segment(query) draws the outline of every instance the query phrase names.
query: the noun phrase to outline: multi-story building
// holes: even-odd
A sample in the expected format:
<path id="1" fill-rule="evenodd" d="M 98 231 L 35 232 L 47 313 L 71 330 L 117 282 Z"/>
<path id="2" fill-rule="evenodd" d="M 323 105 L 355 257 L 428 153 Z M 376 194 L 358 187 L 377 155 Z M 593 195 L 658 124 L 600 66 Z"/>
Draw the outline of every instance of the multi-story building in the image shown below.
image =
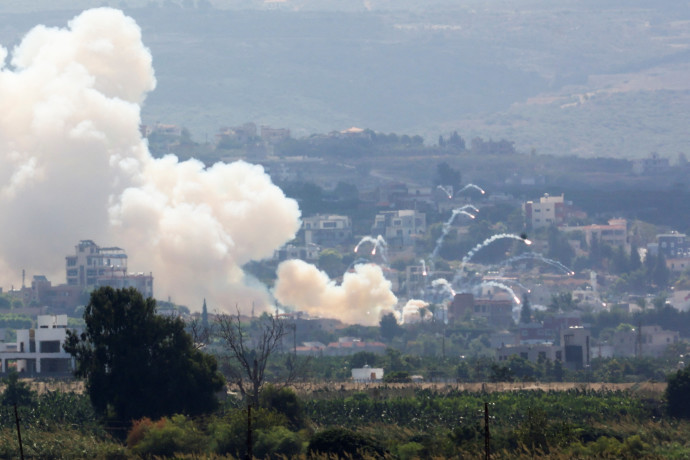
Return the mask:
<path id="1" fill-rule="evenodd" d="M 372 235 L 383 235 L 389 246 L 393 247 L 402 248 L 411 245 L 413 239 L 425 234 L 426 230 L 426 214 L 413 210 L 399 210 L 397 211 L 383 211 L 376 215 L 372 231 Z"/>
<path id="2" fill-rule="evenodd" d="M 286 128 L 272 128 L 269 126 L 261 126 L 260 131 L 260 135 L 261 139 L 271 144 L 276 144 L 281 142 L 290 138 L 290 130 Z"/>
<path id="3" fill-rule="evenodd" d="M 153 297 L 153 278 L 151 274 L 147 275 L 142 273 L 128 273 L 127 262 L 127 255 L 123 249 L 118 247 L 100 247 L 91 240 L 82 240 L 75 247 L 75 255 L 66 257 L 66 273 L 68 286 L 77 286 L 85 290 L 103 286 L 110 286 L 114 288 L 120 288 L 135 287 L 145 297 Z"/>
<path id="4" fill-rule="evenodd" d="M 69 374 L 73 368 L 71 355 L 63 351 L 63 345 L 65 341 L 68 321 L 67 315 L 43 315 L 37 317 L 37 329 L 16 330 L 16 343 L 6 343 L 0 345 L 0 358 L 2 372 L 8 372 L 12 367 L 19 372 L 31 375 L 36 374 Z"/>
<path id="5" fill-rule="evenodd" d="M 551 196 L 546 194 L 537 202 L 529 201 L 524 204 L 524 210 L 527 224 L 533 229 L 537 229 L 554 225 L 563 225 L 567 216 L 567 208 L 564 199 L 564 195 L 556 196 Z"/>
<path id="6" fill-rule="evenodd" d="M 612 219 L 608 221 L 608 225 L 567 226 L 561 228 L 561 231 L 565 233 L 576 231 L 580 231 L 584 233 L 587 244 L 591 245 L 593 239 L 597 239 L 598 243 L 607 244 L 615 247 L 617 246 L 629 250 L 627 230 L 627 219 Z"/>
<path id="7" fill-rule="evenodd" d="M 561 344 L 563 351 L 564 364 L 566 368 L 573 370 L 578 370 L 589 367 L 591 358 L 590 335 L 590 331 L 584 327 L 578 326 L 561 329 Z"/>
<path id="8" fill-rule="evenodd" d="M 684 258 L 690 256 L 690 245 L 685 234 L 672 231 L 672 232 L 657 235 L 657 252 L 663 255 L 666 259 L 677 258 Z"/>
<path id="9" fill-rule="evenodd" d="M 473 294 L 467 293 L 459 293 L 454 296 L 453 300 L 448 308 L 448 322 L 452 324 L 471 318 L 485 318 L 488 324 L 497 329 L 503 329 L 515 326 L 512 314 L 513 302 L 508 296 L 496 295 L 491 298 L 475 298 Z"/>
<path id="10" fill-rule="evenodd" d="M 314 244 L 327 247 L 332 247 L 347 243 L 352 239 L 352 223 L 350 217 L 339 215 L 315 215 L 315 216 L 303 218 L 303 225 L 305 241 L 306 245 Z"/>

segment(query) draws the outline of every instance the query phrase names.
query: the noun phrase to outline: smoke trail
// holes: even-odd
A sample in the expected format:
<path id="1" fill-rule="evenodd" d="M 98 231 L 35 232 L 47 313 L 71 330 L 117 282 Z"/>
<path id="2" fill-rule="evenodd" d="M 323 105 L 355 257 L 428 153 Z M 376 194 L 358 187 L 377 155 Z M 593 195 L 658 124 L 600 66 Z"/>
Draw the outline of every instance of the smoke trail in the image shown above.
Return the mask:
<path id="1" fill-rule="evenodd" d="M 504 290 L 508 292 L 512 298 L 513 302 L 518 305 L 522 302 L 520 300 L 515 293 L 512 288 L 502 283 L 494 281 L 483 281 L 480 286 L 489 286 L 499 288 Z"/>
<path id="2" fill-rule="evenodd" d="M 437 188 L 444 192 L 447 195 L 448 199 L 452 199 L 452 195 L 451 191 L 447 188 L 441 185 L 438 185 Z"/>
<path id="3" fill-rule="evenodd" d="M 569 275 L 574 275 L 575 273 L 570 269 L 566 266 L 558 261 L 551 259 L 545 257 L 538 253 L 533 252 L 529 252 L 518 255 L 504 261 L 500 265 L 502 266 L 509 265 L 516 262 L 524 260 L 537 260 L 564 272 Z"/>
<path id="4" fill-rule="evenodd" d="M 439 251 L 445 238 L 452 227 L 452 223 L 457 215 L 462 214 L 466 215 L 472 219 L 476 217 L 468 212 L 464 209 L 468 209 L 472 208 L 478 212 L 477 208 L 473 206 L 468 204 L 463 206 L 459 208 L 453 209 L 452 213 L 448 220 L 443 224 L 442 228 L 442 232 L 438 239 L 437 239 L 435 247 L 430 256 L 430 260 L 432 261 L 436 258 Z"/>
<path id="5" fill-rule="evenodd" d="M 531 241 L 527 239 L 517 235 L 513 234 L 498 234 L 492 236 L 476 246 L 468 252 L 461 262 L 461 268 L 480 250 L 485 247 L 498 240 L 508 238 L 515 239 L 523 242 L 528 245 L 531 245 Z"/>
<path id="6" fill-rule="evenodd" d="M 391 290 L 391 283 L 384 278 L 381 268 L 373 264 L 365 264 L 355 265 L 354 272 L 345 274 L 341 285 L 337 285 L 329 279 L 327 275 L 312 265 L 300 260 L 289 260 L 280 264 L 277 271 L 278 279 L 273 290 L 276 299 L 283 305 L 307 312 L 312 315 L 322 316 L 339 319 L 344 322 L 352 324 L 377 325 L 382 314 L 392 310 L 398 300 Z"/>
<path id="7" fill-rule="evenodd" d="M 485 194 L 485 191 L 480 187 L 474 184 L 470 183 L 471 184 L 468 184 L 458 191 L 458 193 L 460 193 L 471 188 L 472 188 L 480 192 L 482 195 Z"/>
<path id="8" fill-rule="evenodd" d="M 370 236 L 366 236 L 361 239 L 354 248 L 354 252 L 357 253 L 361 245 L 365 243 L 370 243 L 374 245 L 371 251 L 371 255 L 373 256 L 377 254 L 377 250 L 380 250 L 379 254 L 386 265 L 387 263 L 387 243 L 382 235 L 378 235 L 376 239 Z"/>
<path id="9" fill-rule="evenodd" d="M 81 239 L 92 239 L 103 246 L 118 245 L 128 252 L 130 269 L 155 274 L 154 293 L 197 308 L 204 296 L 214 308 L 255 303 L 258 308 L 272 302 L 266 288 L 250 281 L 241 268 L 246 262 L 271 256 L 274 250 L 293 238 L 300 226 L 300 213 L 296 201 L 286 198 L 261 167 L 245 163 L 219 164 L 207 169 L 198 161 L 179 162 L 175 157 L 152 158 L 140 133 L 140 105 L 156 84 L 150 53 L 141 42 L 141 31 L 134 21 L 116 9 L 98 8 L 79 14 L 64 28 L 35 27 L 12 52 L 11 67 L 0 67 L 0 146 L 0 213 L 7 224 L 0 229 L 0 280 L 4 283 L 14 282 L 23 267 L 30 273 L 47 275 L 57 284 L 64 280 L 64 258 Z M 0 58 L 9 54 L 0 47 Z"/>

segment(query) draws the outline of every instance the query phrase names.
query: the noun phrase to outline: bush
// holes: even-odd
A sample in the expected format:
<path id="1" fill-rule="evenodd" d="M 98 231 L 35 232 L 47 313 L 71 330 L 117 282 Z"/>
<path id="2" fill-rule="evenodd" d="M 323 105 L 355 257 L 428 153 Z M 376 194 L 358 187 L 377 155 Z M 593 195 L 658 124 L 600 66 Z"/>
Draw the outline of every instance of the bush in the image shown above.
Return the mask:
<path id="1" fill-rule="evenodd" d="M 690 392 L 690 368 L 678 370 L 675 374 L 669 375 L 667 379 L 668 383 L 665 393 L 668 414 L 674 417 L 683 418 L 690 418 L 690 400 L 687 396 Z"/>
<path id="2" fill-rule="evenodd" d="M 204 437 L 196 428 L 193 422 L 182 415 L 175 415 L 169 419 L 164 417 L 155 423 L 145 418 L 134 424 L 127 438 L 128 445 L 134 453 L 143 456 L 169 456 L 180 453 L 194 453 L 203 452 L 206 444 Z"/>
<path id="3" fill-rule="evenodd" d="M 286 388 L 279 389 L 272 385 L 266 385 L 261 392 L 260 399 L 262 407 L 272 410 L 280 414 L 284 415 L 288 422 L 289 429 L 297 430 L 306 426 L 306 420 L 302 405 L 296 394 L 292 389 Z"/>
<path id="4" fill-rule="evenodd" d="M 376 458 L 385 456 L 385 449 L 374 440 L 347 429 L 335 427 L 317 432 L 311 439 L 308 448 L 309 455 L 318 454 L 334 455 L 338 457 L 350 457 L 354 459 L 361 459 L 369 457 L 374 457 Z"/>
<path id="5" fill-rule="evenodd" d="M 297 434 L 280 425 L 266 430 L 257 430 L 256 435 L 253 454 L 258 458 L 275 458 L 278 456 L 282 456 L 290 458 L 300 454 L 302 449 L 302 443 Z"/>

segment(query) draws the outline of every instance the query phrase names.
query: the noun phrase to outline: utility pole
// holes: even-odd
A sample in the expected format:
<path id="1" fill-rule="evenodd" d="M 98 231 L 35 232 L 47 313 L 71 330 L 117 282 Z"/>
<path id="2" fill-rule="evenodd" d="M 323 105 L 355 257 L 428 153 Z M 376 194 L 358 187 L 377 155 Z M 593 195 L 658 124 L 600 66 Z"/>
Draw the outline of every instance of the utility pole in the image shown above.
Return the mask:
<path id="1" fill-rule="evenodd" d="M 250 403 L 247 407 L 247 438 L 246 442 L 247 446 L 247 454 L 245 458 L 247 460 L 253 460 L 253 446 L 252 433 L 251 414 L 251 410 L 252 406 Z"/>
<path id="2" fill-rule="evenodd" d="M 22 442 L 20 428 L 20 420 L 18 416 L 17 405 L 15 402 L 14 406 L 14 410 L 18 439 L 20 451 L 20 460 L 24 460 L 24 455 Z"/>
<path id="3" fill-rule="evenodd" d="M 484 406 L 484 419 L 485 427 L 484 432 L 485 454 L 485 460 L 490 460 L 490 438 L 489 419 L 489 415 L 488 402 L 485 401 Z"/>

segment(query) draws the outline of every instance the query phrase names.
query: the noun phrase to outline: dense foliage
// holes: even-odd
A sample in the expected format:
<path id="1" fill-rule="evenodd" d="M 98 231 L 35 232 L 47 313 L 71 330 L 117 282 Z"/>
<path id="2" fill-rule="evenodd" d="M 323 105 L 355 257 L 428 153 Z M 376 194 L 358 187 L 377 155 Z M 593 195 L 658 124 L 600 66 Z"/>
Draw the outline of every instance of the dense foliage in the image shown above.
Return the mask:
<path id="1" fill-rule="evenodd" d="M 218 372 L 215 358 L 196 349 L 181 319 L 156 315 L 156 300 L 144 298 L 133 288 L 120 290 L 104 287 L 92 292 L 91 299 L 84 312 L 85 330 L 81 335 L 69 330 L 64 349 L 76 358 L 76 375 L 86 379 L 86 388 L 95 409 L 101 414 L 125 424 L 131 420 L 147 416 L 156 418 L 177 413 L 200 414 L 212 411 L 216 405 L 215 393 L 223 387 L 223 378 Z"/>

